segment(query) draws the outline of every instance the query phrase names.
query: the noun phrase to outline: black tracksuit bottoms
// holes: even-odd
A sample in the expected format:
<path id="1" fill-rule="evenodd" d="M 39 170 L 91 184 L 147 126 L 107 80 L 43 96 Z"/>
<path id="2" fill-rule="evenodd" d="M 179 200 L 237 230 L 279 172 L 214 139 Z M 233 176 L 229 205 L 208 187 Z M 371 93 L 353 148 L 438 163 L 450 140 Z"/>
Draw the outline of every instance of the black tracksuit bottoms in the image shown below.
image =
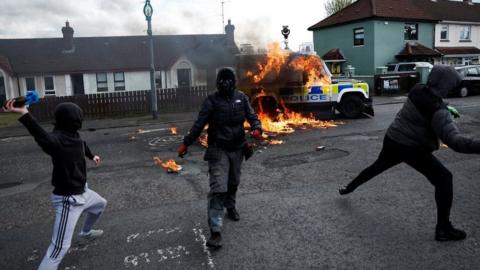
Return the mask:
<path id="1" fill-rule="evenodd" d="M 435 188 L 435 199 L 437 207 L 437 226 L 444 226 L 449 224 L 450 211 L 452 204 L 453 196 L 452 179 L 453 177 L 450 171 L 430 152 L 423 149 L 406 146 L 398 143 L 387 136 L 385 136 L 382 149 L 377 160 L 369 167 L 364 170 L 353 180 L 348 184 L 347 188 L 353 190 L 360 186 L 379 174 L 396 165 L 404 162 L 425 176 Z"/>

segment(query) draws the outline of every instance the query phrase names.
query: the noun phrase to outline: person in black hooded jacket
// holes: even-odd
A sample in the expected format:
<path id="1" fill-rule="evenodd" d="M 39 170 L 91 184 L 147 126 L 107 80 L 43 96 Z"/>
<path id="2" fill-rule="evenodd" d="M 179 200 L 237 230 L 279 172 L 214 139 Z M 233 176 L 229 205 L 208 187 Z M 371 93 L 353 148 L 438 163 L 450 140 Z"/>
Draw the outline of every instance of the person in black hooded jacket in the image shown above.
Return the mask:
<path id="1" fill-rule="evenodd" d="M 221 247 L 221 237 L 220 233 L 224 209 L 227 208 L 227 217 L 235 221 L 239 221 L 239 215 L 235 206 L 235 198 L 240 180 L 241 164 L 244 157 L 244 149 L 248 146 L 245 138 L 244 121 L 248 121 L 251 127 L 253 137 L 261 140 L 262 132 L 261 124 L 246 95 L 236 89 L 236 78 L 234 72 L 229 68 L 223 68 L 218 71 L 216 85 L 218 91 L 207 97 L 202 106 L 197 119 L 178 151 L 179 157 L 185 155 L 189 146 L 199 137 L 204 128 L 208 123 L 208 146 L 204 158 L 209 163 L 209 171 L 210 191 L 208 197 L 208 222 L 211 232 L 211 237 L 207 242 L 207 246 L 215 248 Z"/>
<path id="2" fill-rule="evenodd" d="M 449 66 L 435 65 L 429 75 L 427 84 L 416 84 L 410 92 L 407 100 L 388 129 L 384 138 L 383 147 L 377 160 L 369 167 L 364 170 L 347 185 L 339 190 L 341 196 L 352 192 L 357 188 L 379 174 L 396 165 L 404 162 L 425 176 L 435 188 L 435 199 L 437 206 L 437 224 L 435 232 L 436 241 L 463 240 L 466 236 L 466 232 L 453 227 L 450 221 L 450 211 L 453 199 L 452 182 L 453 177 L 450 171 L 431 153 L 439 148 L 440 140 L 452 150 L 463 153 L 480 153 L 480 140 L 462 136 L 443 100 L 449 92 L 459 87 L 461 82 L 461 77 L 455 69 Z"/>
<path id="3" fill-rule="evenodd" d="M 81 214 L 86 211 L 87 217 L 80 233 L 80 237 L 92 239 L 102 235 L 104 231 L 91 229 L 106 207 L 106 200 L 87 186 L 86 165 L 85 156 L 97 165 L 102 161 L 99 156 L 93 154 L 78 132 L 82 125 L 83 113 L 80 107 L 73 103 L 68 102 L 59 104 L 55 110 L 55 127 L 51 133 L 45 131 L 37 122 L 25 106 L 19 108 L 13 107 L 14 99 L 8 101 L 4 107 L 5 111 L 18 113 L 22 115 L 18 120 L 24 125 L 44 152 L 50 156 L 53 164 L 52 183 L 54 188 L 51 200 L 55 209 L 56 215 L 51 243 L 38 269 L 40 270 L 57 269 L 62 259 L 67 252 L 70 246 L 75 226 Z"/>

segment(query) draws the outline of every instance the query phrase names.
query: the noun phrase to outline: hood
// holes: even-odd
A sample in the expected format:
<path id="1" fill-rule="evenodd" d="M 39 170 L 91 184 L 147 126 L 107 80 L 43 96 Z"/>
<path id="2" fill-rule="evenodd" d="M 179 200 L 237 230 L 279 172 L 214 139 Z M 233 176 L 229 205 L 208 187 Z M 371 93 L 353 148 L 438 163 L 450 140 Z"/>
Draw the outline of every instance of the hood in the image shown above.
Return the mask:
<path id="1" fill-rule="evenodd" d="M 220 94 L 227 96 L 232 96 L 236 88 L 236 77 L 234 71 L 230 68 L 223 68 L 218 71 L 218 72 L 216 80 L 216 85 L 218 90 Z"/>
<path id="2" fill-rule="evenodd" d="M 55 128 L 57 129 L 64 130 L 70 132 L 76 132 L 82 127 L 83 115 L 82 109 L 77 105 L 70 102 L 60 103 L 60 104 L 56 106 L 55 111 Z"/>
<path id="3" fill-rule="evenodd" d="M 462 76 L 451 66 L 439 65 L 435 65 L 432 69 L 429 75 L 428 79 L 427 84 L 432 91 L 438 96 L 444 98 L 446 97 L 448 93 L 456 89 L 460 86 L 462 80 Z"/>

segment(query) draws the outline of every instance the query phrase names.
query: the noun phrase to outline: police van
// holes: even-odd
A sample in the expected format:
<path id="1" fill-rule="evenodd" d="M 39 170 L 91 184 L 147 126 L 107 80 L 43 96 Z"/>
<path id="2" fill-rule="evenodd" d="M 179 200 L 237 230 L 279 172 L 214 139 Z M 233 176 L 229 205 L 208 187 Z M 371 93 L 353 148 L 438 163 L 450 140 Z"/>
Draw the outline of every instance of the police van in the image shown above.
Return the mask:
<path id="1" fill-rule="evenodd" d="M 368 84 L 362 81 L 350 79 L 337 80 L 333 79 L 327 83 L 308 84 L 308 71 L 302 71 L 291 69 L 289 63 L 299 57 L 306 57 L 306 55 L 297 53 L 291 53 L 281 68 L 266 75 L 260 82 L 254 83 L 248 74 L 253 72 L 266 61 L 266 55 L 237 55 L 237 75 L 239 79 L 238 85 L 240 90 L 250 97 L 252 104 L 257 111 L 260 109 L 265 113 L 274 114 L 280 110 L 287 109 L 302 113 L 306 112 L 318 115 L 327 111 L 334 115 L 337 110 L 346 118 L 359 118 L 365 113 L 373 116 L 374 112 L 370 96 Z M 320 61 L 324 73 L 330 77 L 332 76 L 324 63 Z M 319 57 L 315 55 L 308 55 L 307 57 Z"/>

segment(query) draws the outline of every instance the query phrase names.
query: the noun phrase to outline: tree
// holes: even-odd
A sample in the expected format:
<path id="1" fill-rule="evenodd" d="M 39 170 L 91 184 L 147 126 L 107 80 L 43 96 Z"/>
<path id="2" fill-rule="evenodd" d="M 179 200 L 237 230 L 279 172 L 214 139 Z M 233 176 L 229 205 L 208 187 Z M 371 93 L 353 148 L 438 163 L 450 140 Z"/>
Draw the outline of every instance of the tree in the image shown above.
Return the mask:
<path id="1" fill-rule="evenodd" d="M 355 2 L 355 0 L 328 0 L 325 4 L 325 8 L 328 16 L 329 16 L 337 12 Z"/>

